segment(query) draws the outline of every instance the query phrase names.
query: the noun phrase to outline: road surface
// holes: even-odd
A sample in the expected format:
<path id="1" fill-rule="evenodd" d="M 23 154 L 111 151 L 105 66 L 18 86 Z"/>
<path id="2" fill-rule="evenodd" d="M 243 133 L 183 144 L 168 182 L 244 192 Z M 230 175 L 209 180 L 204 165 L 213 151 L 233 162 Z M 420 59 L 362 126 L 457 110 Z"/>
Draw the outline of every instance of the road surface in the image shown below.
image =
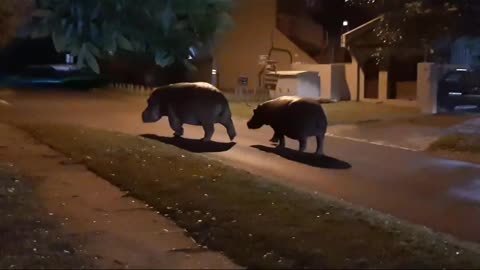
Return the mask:
<path id="1" fill-rule="evenodd" d="M 193 141 L 180 145 L 194 151 L 203 152 L 210 157 L 219 159 L 233 166 L 264 176 L 281 183 L 305 191 L 332 196 L 361 206 L 370 208 L 468 240 L 480 242 L 480 165 L 437 158 L 421 152 L 416 152 L 343 139 L 330 137 L 326 139 L 325 152 L 331 159 L 318 159 L 301 155 L 296 155 L 294 151 L 278 153 L 267 143 L 273 132 L 268 127 L 253 131 L 246 128 L 245 120 L 235 119 L 238 136 L 233 147 L 227 143 L 228 138 L 223 127 L 217 125 L 214 140 L 220 142 L 215 148 L 204 149 Z M 86 94 L 53 93 L 39 94 L 4 94 L 0 96 L 12 105 L 7 108 L 0 108 L 0 120 L 13 120 L 17 117 L 24 119 L 43 121 L 64 122 L 124 132 L 136 135 L 152 134 L 169 138 L 172 134 L 166 118 L 155 124 L 142 124 L 140 116 L 145 104 L 145 99 L 128 97 L 120 97 L 94 96 Z M 185 137 L 190 138 L 202 138 L 203 132 L 200 127 L 185 126 Z M 313 152 L 316 142 L 309 140 L 308 151 Z M 297 143 L 289 140 L 286 147 L 297 148 Z M 158 138 L 163 141 L 170 141 L 165 138 Z"/>

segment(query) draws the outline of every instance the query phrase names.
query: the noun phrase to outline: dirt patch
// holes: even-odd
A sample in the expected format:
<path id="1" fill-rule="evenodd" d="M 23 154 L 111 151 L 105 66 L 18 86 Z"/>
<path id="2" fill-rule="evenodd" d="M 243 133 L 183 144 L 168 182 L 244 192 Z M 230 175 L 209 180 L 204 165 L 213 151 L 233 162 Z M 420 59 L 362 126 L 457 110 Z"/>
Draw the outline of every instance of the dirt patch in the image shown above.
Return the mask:
<path id="1" fill-rule="evenodd" d="M 187 230 L 201 244 L 215 250 L 221 250 L 242 265 L 252 268 L 470 268 L 480 268 L 480 254 L 476 245 L 461 243 L 453 239 L 372 211 L 363 210 L 338 201 L 295 191 L 198 155 L 161 143 L 140 137 L 74 126 L 52 125 L 23 126 L 37 138 L 69 156 L 74 160 L 83 162 L 89 168 L 135 197 L 143 200 Z"/>

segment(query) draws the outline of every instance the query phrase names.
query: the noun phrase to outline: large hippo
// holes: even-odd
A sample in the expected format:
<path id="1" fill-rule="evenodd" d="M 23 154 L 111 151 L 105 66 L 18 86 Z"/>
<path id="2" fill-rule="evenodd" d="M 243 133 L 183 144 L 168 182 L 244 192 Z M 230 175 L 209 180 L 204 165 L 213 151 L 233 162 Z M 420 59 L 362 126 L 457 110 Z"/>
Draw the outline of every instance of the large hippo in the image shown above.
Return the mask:
<path id="1" fill-rule="evenodd" d="M 317 145 L 316 154 L 323 155 L 323 143 L 328 123 L 323 109 L 319 100 L 289 96 L 285 96 L 262 103 L 254 110 L 254 115 L 247 123 L 248 129 L 258 129 L 264 125 L 268 125 L 272 127 L 274 131 L 274 140 L 278 138 L 279 142 L 279 147 L 284 147 L 285 143 L 284 136 L 294 139 L 299 141 L 299 151 L 304 151 L 306 147 L 307 138 L 313 136 L 317 138 Z"/>
<path id="2" fill-rule="evenodd" d="M 230 141 L 236 137 L 236 133 L 232 119 L 228 101 L 225 97 L 217 88 L 210 84 L 201 82 L 193 83 L 180 83 L 172 84 L 155 89 L 149 98 L 147 108 L 143 111 L 142 116 L 143 122 L 150 123 L 160 120 L 162 116 L 168 116 L 170 126 L 174 131 L 174 136 L 178 137 L 183 136 L 183 124 L 199 125 L 202 126 L 205 132 L 204 141 L 210 141 L 214 132 L 214 124 L 219 123 L 226 128 Z"/>

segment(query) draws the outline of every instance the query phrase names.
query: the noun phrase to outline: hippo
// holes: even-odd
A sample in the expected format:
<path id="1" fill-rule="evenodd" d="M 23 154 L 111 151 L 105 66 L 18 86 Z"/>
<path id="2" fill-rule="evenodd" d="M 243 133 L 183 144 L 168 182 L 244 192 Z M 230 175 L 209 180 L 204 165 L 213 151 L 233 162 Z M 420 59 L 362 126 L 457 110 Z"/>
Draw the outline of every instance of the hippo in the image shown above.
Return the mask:
<path id="1" fill-rule="evenodd" d="M 299 141 L 299 151 L 305 151 L 307 138 L 311 136 L 316 136 L 317 144 L 316 155 L 323 155 L 323 143 L 328 123 L 320 101 L 313 99 L 294 96 L 284 96 L 262 103 L 256 108 L 252 117 L 247 123 L 248 129 L 258 129 L 264 125 L 268 125 L 272 127 L 274 131 L 273 140 L 278 139 L 279 143 L 277 147 L 281 148 L 285 147 L 285 141 L 284 136 L 294 139 Z"/>
<path id="2" fill-rule="evenodd" d="M 175 137 L 182 137 L 184 132 L 182 125 L 186 124 L 202 126 L 204 130 L 205 134 L 202 141 L 211 141 L 214 131 L 214 124 L 219 123 L 225 127 L 231 142 L 236 136 L 236 131 L 231 117 L 231 113 L 228 101 L 221 91 L 209 83 L 197 82 L 192 83 L 177 83 L 157 88 L 153 92 L 148 99 L 148 105 L 142 114 L 142 119 L 144 123 L 152 123 L 158 121 L 164 116 L 168 116 L 170 126 L 174 132 Z"/>
<path id="3" fill-rule="evenodd" d="M 262 109 L 264 113 L 265 111 L 264 115 L 269 119 L 265 122 L 272 123 L 277 120 L 278 120 L 277 115 L 278 110 L 289 104 L 292 100 L 292 99 L 297 98 L 298 100 L 298 97 L 288 96 L 284 96 L 268 101 L 262 103 Z M 280 141 L 280 135 L 275 132 L 275 129 L 272 138 L 268 141 L 276 143 Z"/>

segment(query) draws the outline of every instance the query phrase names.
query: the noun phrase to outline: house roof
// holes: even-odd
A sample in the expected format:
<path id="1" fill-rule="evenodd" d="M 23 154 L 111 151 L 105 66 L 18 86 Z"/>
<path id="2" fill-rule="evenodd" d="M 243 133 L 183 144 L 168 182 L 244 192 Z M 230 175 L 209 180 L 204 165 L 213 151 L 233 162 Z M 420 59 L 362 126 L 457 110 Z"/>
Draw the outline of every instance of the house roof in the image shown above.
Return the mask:
<path id="1" fill-rule="evenodd" d="M 370 31 L 383 19 L 384 15 L 381 15 L 377 17 L 353 29 L 341 35 L 341 47 L 348 47 L 352 40 Z"/>

